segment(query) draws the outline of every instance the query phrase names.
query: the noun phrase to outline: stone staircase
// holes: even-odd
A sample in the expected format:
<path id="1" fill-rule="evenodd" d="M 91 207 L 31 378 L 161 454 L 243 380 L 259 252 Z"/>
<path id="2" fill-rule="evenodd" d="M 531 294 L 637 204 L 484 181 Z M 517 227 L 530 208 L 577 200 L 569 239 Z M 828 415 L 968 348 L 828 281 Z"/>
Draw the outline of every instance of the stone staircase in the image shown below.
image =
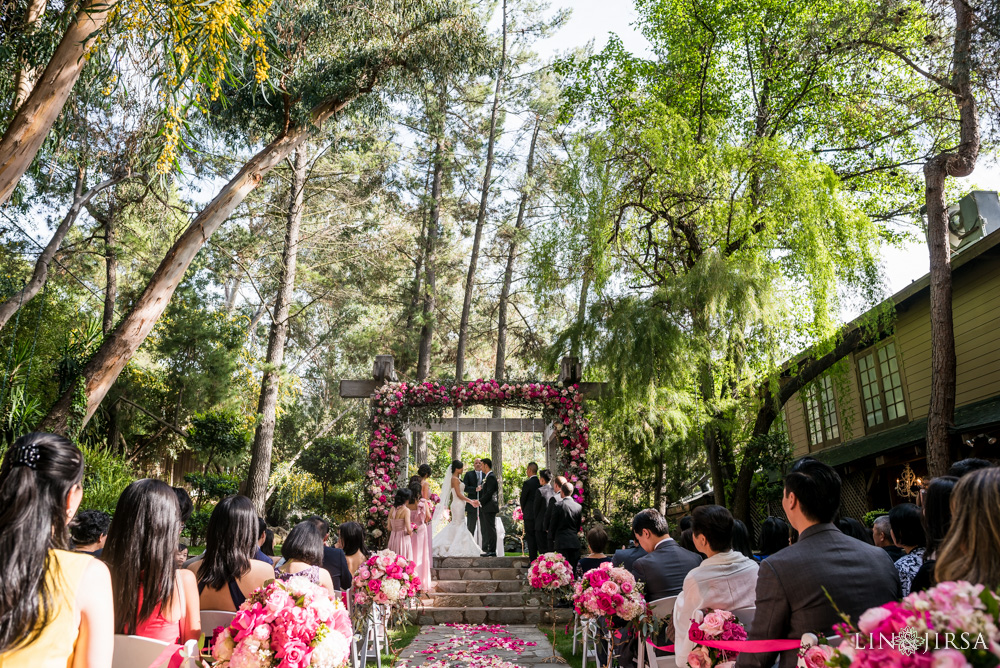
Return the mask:
<path id="1" fill-rule="evenodd" d="M 424 625 L 452 623 L 482 624 L 486 623 L 509 624 L 525 624 L 552 623 L 547 602 L 527 589 L 525 580 L 529 562 L 528 557 L 482 557 L 478 558 L 434 558 L 433 590 L 421 598 L 421 607 L 414 611 L 417 623 Z M 556 618 L 559 623 L 572 622 L 573 614 L 571 608 L 556 609 Z"/>

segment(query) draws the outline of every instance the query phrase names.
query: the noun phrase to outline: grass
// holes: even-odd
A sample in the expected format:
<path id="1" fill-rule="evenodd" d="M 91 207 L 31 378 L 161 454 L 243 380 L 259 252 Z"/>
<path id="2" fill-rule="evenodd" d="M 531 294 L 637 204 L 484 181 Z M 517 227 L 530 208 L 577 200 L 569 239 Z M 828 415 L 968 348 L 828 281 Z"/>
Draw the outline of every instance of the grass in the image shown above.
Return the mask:
<path id="1" fill-rule="evenodd" d="M 568 661 L 568 665 L 572 668 L 582 668 L 582 650 L 578 642 L 578 651 L 575 656 L 572 652 L 572 626 L 567 630 L 565 624 L 561 625 L 557 624 L 555 628 L 555 636 L 553 639 L 552 624 L 541 624 L 537 626 L 555 646 L 557 652 Z M 587 662 L 594 666 L 595 662 L 593 659 Z M 552 664 L 555 668 L 560 664 Z"/>
<path id="2" fill-rule="evenodd" d="M 410 644 L 419 633 L 421 627 L 416 624 L 406 624 L 389 630 L 389 637 L 391 646 L 393 651 L 393 655 L 389 655 L 383 651 L 381 659 L 384 665 L 394 666 L 402 651 Z"/>

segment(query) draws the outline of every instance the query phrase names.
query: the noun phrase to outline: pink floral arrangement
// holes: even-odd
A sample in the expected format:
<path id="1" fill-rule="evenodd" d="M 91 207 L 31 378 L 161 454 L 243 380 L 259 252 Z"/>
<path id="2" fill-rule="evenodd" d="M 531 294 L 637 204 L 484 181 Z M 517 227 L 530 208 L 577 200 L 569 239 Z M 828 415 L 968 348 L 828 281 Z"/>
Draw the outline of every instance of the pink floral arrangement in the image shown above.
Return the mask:
<path id="1" fill-rule="evenodd" d="M 524 517 L 523 512 L 520 506 L 514 508 L 512 516 L 513 521 L 517 522 L 518 521 L 523 521 Z"/>
<path id="2" fill-rule="evenodd" d="M 369 447 L 369 460 L 365 486 L 368 500 L 366 525 L 370 535 L 378 544 L 386 534 L 385 528 L 396 480 L 400 478 L 404 419 L 413 409 L 424 409 L 433 412 L 470 404 L 502 405 L 507 404 L 535 404 L 551 419 L 562 448 L 566 469 L 562 474 L 575 486 L 574 499 L 582 504 L 590 476 L 586 456 L 589 446 L 589 422 L 584 411 L 582 394 L 578 385 L 564 387 L 558 383 L 501 383 L 495 380 L 477 380 L 451 386 L 435 382 L 411 383 L 403 382 L 387 383 L 376 389 L 372 401 L 371 423 L 372 435 Z"/>
<path id="3" fill-rule="evenodd" d="M 747 639 L 747 632 L 736 616 L 730 611 L 715 609 L 706 614 L 699 610 L 691 621 L 691 625 L 689 629 L 689 639 L 697 643 L 707 640 L 714 640 L 739 641 Z M 733 662 L 739 653 L 735 651 L 710 648 L 703 645 L 697 644 L 687 657 L 687 663 L 692 668 L 711 668 L 727 662 Z"/>
<path id="4" fill-rule="evenodd" d="M 382 550 L 371 556 L 359 569 L 353 581 L 355 603 L 364 606 L 374 603 L 385 605 L 402 607 L 410 599 L 419 596 L 420 578 L 414 574 L 416 564 L 389 550 Z"/>
<path id="5" fill-rule="evenodd" d="M 606 561 L 598 567 L 584 573 L 574 586 L 574 596 L 573 600 L 576 613 L 585 618 L 608 617 L 616 615 L 627 621 L 635 619 L 647 610 L 646 602 L 632 574 L 624 568 L 614 567 Z"/>
<path id="6" fill-rule="evenodd" d="M 350 639 L 353 633 L 348 613 L 340 601 L 330 597 L 326 590 L 303 577 L 292 577 L 285 581 L 274 581 L 254 592 L 241 606 L 230 625 L 216 629 L 211 649 L 216 668 L 339 668 L 348 664 L 350 653 Z"/>
<path id="7" fill-rule="evenodd" d="M 541 555 L 531 563 L 528 574 L 528 581 L 531 588 L 553 592 L 567 587 L 573 582 L 573 574 L 569 563 L 561 554 L 550 552 Z"/>
<path id="8" fill-rule="evenodd" d="M 436 505 L 436 504 L 440 503 L 440 497 L 439 495 L 435 493 L 431 493 L 429 497 L 430 501 L 434 504 Z"/>
<path id="9" fill-rule="evenodd" d="M 807 666 L 818 667 L 824 664 L 841 668 L 937 668 L 996 667 L 1000 661 L 1000 596 L 981 585 L 959 581 L 941 583 L 927 591 L 912 593 L 899 602 L 891 602 L 863 613 L 858 620 L 857 627 L 845 623 L 836 629 L 843 638 L 837 648 L 821 645 L 806 651 L 804 658 Z"/>

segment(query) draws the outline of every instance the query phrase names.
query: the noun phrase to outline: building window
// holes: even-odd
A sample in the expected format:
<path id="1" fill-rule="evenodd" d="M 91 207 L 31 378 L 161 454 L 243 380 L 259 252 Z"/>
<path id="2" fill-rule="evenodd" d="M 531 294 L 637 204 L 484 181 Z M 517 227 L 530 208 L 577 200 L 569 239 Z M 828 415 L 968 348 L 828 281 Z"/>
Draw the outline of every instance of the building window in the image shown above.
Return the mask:
<path id="1" fill-rule="evenodd" d="M 867 431 L 876 431 L 882 428 L 905 422 L 906 412 L 901 376 L 894 342 L 890 342 L 857 357 L 857 362 Z"/>
<path id="2" fill-rule="evenodd" d="M 829 376 L 825 376 L 808 387 L 805 392 L 805 413 L 811 447 L 839 441 L 840 435 L 836 403 L 832 380 Z"/>

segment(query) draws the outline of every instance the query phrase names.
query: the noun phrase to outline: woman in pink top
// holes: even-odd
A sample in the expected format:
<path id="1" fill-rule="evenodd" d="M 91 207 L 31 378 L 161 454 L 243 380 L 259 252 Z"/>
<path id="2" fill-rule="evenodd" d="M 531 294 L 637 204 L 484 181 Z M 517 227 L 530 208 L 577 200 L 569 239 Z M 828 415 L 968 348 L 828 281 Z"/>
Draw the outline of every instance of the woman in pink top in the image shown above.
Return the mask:
<path id="1" fill-rule="evenodd" d="M 109 530 L 107 542 L 101 557 L 110 567 L 115 606 L 115 633 L 137 635 L 166 642 L 182 644 L 191 639 L 199 640 L 201 633 L 199 596 L 193 572 L 176 569 L 175 558 L 181 526 L 179 506 L 173 489 L 161 480 L 143 479 L 130 484 L 120 497 Z"/>

